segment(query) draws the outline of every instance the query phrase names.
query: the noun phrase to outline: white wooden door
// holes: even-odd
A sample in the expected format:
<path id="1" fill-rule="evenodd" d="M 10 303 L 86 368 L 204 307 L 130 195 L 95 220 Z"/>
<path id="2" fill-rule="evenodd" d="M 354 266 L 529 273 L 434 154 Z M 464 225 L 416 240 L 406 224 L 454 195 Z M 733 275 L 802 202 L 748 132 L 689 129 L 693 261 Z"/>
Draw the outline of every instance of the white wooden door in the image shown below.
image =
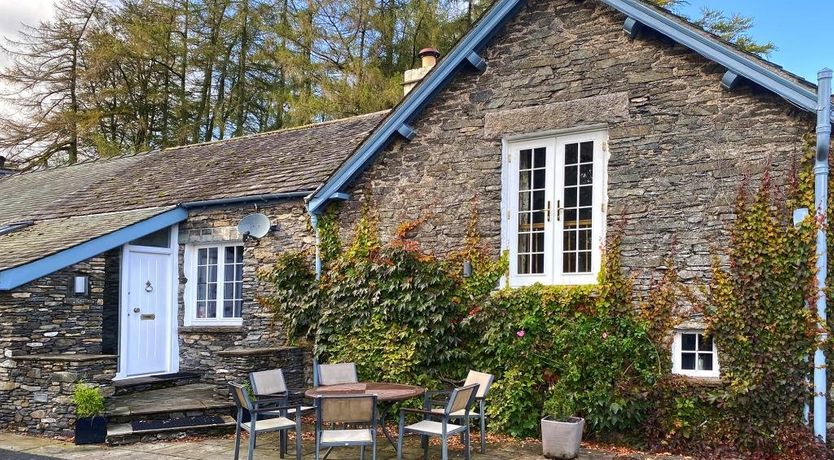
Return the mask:
<path id="1" fill-rule="evenodd" d="M 134 249 L 129 249 L 127 260 L 127 301 L 124 319 L 126 320 L 125 352 L 122 357 L 126 360 L 125 367 L 127 376 L 163 373 L 168 372 L 169 349 L 171 345 L 170 318 L 170 278 L 170 255 Z"/>

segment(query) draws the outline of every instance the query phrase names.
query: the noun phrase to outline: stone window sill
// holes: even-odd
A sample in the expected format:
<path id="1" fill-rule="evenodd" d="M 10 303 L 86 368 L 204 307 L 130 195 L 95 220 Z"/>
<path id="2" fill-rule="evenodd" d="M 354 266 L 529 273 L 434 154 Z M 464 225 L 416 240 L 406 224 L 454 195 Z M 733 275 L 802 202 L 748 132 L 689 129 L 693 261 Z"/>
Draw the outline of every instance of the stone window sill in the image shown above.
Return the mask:
<path id="1" fill-rule="evenodd" d="M 184 326 L 179 328 L 179 332 L 184 333 L 240 333 L 244 331 L 244 327 L 241 325 L 220 326 L 216 325 L 192 325 L 190 326 Z"/>

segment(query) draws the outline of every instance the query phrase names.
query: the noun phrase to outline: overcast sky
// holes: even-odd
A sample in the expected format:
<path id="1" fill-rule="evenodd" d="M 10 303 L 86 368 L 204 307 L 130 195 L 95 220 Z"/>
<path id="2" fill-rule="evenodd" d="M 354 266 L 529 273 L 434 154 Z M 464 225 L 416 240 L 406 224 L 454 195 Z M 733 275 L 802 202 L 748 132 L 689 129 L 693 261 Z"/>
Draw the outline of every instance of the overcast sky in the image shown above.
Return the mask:
<path id="1" fill-rule="evenodd" d="M 0 0 L 0 36 L 7 37 L 14 37 L 21 28 L 22 23 L 31 25 L 35 24 L 41 20 L 46 19 L 52 16 L 54 9 L 54 0 Z M 4 53 L 0 53 L 0 65 L 6 64 L 7 58 Z"/>

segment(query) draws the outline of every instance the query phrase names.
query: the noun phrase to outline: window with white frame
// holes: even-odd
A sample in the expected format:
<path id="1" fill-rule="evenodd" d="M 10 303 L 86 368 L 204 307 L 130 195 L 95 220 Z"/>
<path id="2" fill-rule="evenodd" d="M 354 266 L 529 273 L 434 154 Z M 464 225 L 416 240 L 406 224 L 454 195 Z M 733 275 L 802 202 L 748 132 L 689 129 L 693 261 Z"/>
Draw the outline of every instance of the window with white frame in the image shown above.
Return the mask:
<path id="1" fill-rule="evenodd" d="M 508 142 L 505 152 L 505 185 L 503 193 L 505 243 L 510 253 L 510 286 L 523 286 L 538 282 L 545 284 L 592 284 L 596 282 L 601 264 L 601 246 L 605 228 L 606 167 L 605 144 L 607 139 L 605 131 L 591 132 Z"/>
<path id="2" fill-rule="evenodd" d="M 186 305 L 186 325 L 241 325 L 243 297 L 243 246 L 239 244 L 218 244 L 214 245 L 187 246 L 186 251 L 186 261 L 189 267 L 187 288 L 185 297 Z"/>
<path id="3" fill-rule="evenodd" d="M 702 331 L 677 331 L 674 337 L 672 354 L 673 358 L 673 373 L 696 377 L 720 377 L 717 348 L 713 339 Z"/>

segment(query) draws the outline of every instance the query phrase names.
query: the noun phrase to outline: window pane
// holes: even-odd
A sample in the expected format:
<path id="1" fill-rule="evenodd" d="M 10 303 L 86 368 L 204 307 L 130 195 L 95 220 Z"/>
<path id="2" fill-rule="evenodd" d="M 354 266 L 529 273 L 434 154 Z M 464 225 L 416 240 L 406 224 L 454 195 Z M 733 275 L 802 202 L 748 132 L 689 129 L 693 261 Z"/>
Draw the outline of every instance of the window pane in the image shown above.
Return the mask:
<path id="1" fill-rule="evenodd" d="M 575 167 L 565 167 L 565 185 L 570 186 L 577 185 L 577 177 L 578 169 Z"/>
<path id="2" fill-rule="evenodd" d="M 224 248 L 224 262 L 227 263 L 234 263 L 235 259 L 235 251 L 236 247 L 232 246 Z"/>
<path id="3" fill-rule="evenodd" d="M 139 246 L 169 248 L 170 232 L 170 228 L 165 228 L 132 241 L 128 244 Z"/>
<path id="4" fill-rule="evenodd" d="M 520 254 L 525 253 L 529 253 L 531 249 L 531 243 L 532 235 L 528 233 L 523 234 L 519 234 L 518 239 L 518 253 Z"/>
<path id="5" fill-rule="evenodd" d="M 681 358 L 681 368 L 685 370 L 695 370 L 696 362 L 695 353 L 682 353 Z"/>
<path id="6" fill-rule="evenodd" d="M 223 294 L 223 298 L 226 300 L 232 300 L 234 299 L 235 287 L 235 282 L 233 281 L 231 282 L 225 282 L 224 285 Z"/>
<path id="7" fill-rule="evenodd" d="M 577 188 L 572 187 L 564 190 L 565 201 L 564 208 L 573 208 L 577 206 Z"/>
<path id="8" fill-rule="evenodd" d="M 682 350 L 692 351 L 696 350 L 696 338 L 697 334 L 682 334 L 681 339 L 681 346 Z"/>
<path id="9" fill-rule="evenodd" d="M 217 298 L 217 284 L 215 283 L 209 283 L 207 286 L 207 299 L 210 300 L 216 300 Z"/>
<path id="10" fill-rule="evenodd" d="M 242 264 L 243 262 L 243 257 L 244 249 L 241 245 L 236 248 L 236 262 Z"/>
<path id="11" fill-rule="evenodd" d="M 565 231 L 563 234 L 563 251 L 576 251 L 576 232 L 570 231 Z"/>
<path id="12" fill-rule="evenodd" d="M 206 318 L 206 302 L 202 301 L 198 301 L 197 303 L 196 312 L 196 317 L 199 318 Z"/>
<path id="13" fill-rule="evenodd" d="M 699 334 L 698 341 L 698 351 L 707 351 L 711 352 L 713 349 L 713 342 L 711 337 L 702 335 Z"/>
<path id="14" fill-rule="evenodd" d="M 215 301 L 212 301 L 207 303 L 207 312 L 206 317 L 209 318 L 216 318 L 216 305 L 217 305 Z"/>
<path id="15" fill-rule="evenodd" d="M 566 144 L 565 147 L 565 164 L 567 165 L 576 164 L 578 157 L 577 153 L 578 151 L 578 144 Z"/>
<path id="16" fill-rule="evenodd" d="M 578 212 L 579 212 L 579 228 L 590 228 L 592 225 L 592 208 L 580 208 Z"/>
<path id="17" fill-rule="evenodd" d="M 708 353 L 698 353 L 698 370 L 702 370 L 709 371 L 713 370 L 712 355 L 711 353 L 707 354 Z"/>
<path id="18" fill-rule="evenodd" d="M 532 182 L 531 178 L 532 170 L 528 170 L 524 171 L 519 171 L 519 191 L 527 191 L 531 189 Z"/>
<path id="19" fill-rule="evenodd" d="M 580 186 L 579 201 L 580 206 L 592 206 L 593 202 L 592 201 L 592 196 L 593 186 L 585 186 L 581 187 Z"/>
<path id="20" fill-rule="evenodd" d="M 542 191 L 537 191 L 532 193 L 533 197 L 533 210 L 541 210 L 545 209 L 545 193 L 542 189 Z"/>
<path id="21" fill-rule="evenodd" d="M 579 230 L 577 240 L 579 243 L 577 249 L 581 250 L 590 251 L 591 249 L 591 230 Z"/>
<path id="22" fill-rule="evenodd" d="M 519 206 L 518 208 L 520 212 L 525 211 L 531 211 L 531 192 L 519 192 Z"/>
<path id="23" fill-rule="evenodd" d="M 544 253 L 544 232 L 539 232 L 532 235 L 532 248 L 531 252 L 536 253 Z"/>
<path id="24" fill-rule="evenodd" d="M 593 162 L 593 141 L 589 141 L 581 143 L 580 150 L 580 162 L 584 163 Z"/>
<path id="25" fill-rule="evenodd" d="M 207 257 L 208 251 L 206 248 L 200 248 L 202 249 L 198 249 L 198 265 L 206 265 L 207 261 Z"/>
<path id="26" fill-rule="evenodd" d="M 544 189 L 545 187 L 546 169 L 537 169 L 533 171 L 533 187 L 536 189 Z"/>
<path id="27" fill-rule="evenodd" d="M 564 225 L 566 229 L 570 228 L 571 229 L 576 228 L 577 224 L 577 218 L 578 214 L 576 209 L 564 209 Z"/>
<path id="28" fill-rule="evenodd" d="M 223 316 L 224 318 L 228 318 L 233 317 L 234 309 L 234 301 L 232 300 L 225 300 L 224 303 L 223 312 Z"/>
<path id="29" fill-rule="evenodd" d="M 530 254 L 519 254 L 518 259 L 518 274 L 530 274 Z"/>
<path id="30" fill-rule="evenodd" d="M 568 252 L 563 254 L 563 272 L 568 273 L 576 273 L 576 253 L 572 252 Z"/>
<path id="31" fill-rule="evenodd" d="M 523 170 L 527 169 L 528 170 L 532 168 L 532 150 L 528 149 L 520 150 L 520 169 Z"/>
<path id="32" fill-rule="evenodd" d="M 217 266 L 215 265 L 211 265 L 207 267 L 208 271 L 207 281 L 210 283 L 214 283 L 217 282 Z"/>
<path id="33" fill-rule="evenodd" d="M 208 248 L 208 262 L 206 262 L 210 265 L 216 265 L 218 260 L 217 248 Z"/>
<path id="34" fill-rule="evenodd" d="M 578 273 L 587 273 L 591 272 L 591 253 L 583 251 L 578 253 L 577 270 Z"/>
<path id="35" fill-rule="evenodd" d="M 544 254 L 534 254 L 532 257 L 532 268 L 530 272 L 538 274 L 544 272 Z"/>
<path id="36" fill-rule="evenodd" d="M 586 185 L 588 184 L 592 184 L 593 180 L 593 164 L 588 164 L 580 166 L 580 184 Z"/>

